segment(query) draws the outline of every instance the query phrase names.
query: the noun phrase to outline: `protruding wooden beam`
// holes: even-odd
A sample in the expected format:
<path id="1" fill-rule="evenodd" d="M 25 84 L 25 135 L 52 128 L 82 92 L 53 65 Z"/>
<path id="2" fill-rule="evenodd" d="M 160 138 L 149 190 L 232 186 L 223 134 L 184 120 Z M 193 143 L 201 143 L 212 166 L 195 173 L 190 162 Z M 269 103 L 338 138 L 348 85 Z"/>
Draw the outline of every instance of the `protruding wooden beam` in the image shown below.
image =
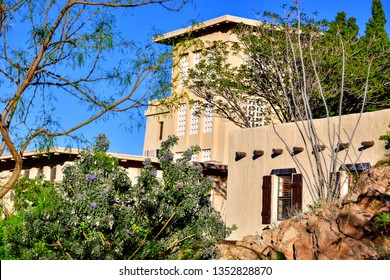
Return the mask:
<path id="1" fill-rule="evenodd" d="M 264 155 L 264 151 L 262 150 L 254 150 L 253 152 L 253 156 L 256 157 L 260 157 Z"/>
<path id="2" fill-rule="evenodd" d="M 319 145 L 314 145 L 313 148 L 313 152 L 321 152 L 325 150 L 326 146 L 321 144 Z"/>
<path id="3" fill-rule="evenodd" d="M 293 146 L 293 153 L 294 155 L 302 152 L 304 149 L 303 147 L 299 147 L 295 146 L 294 148 Z"/>
<path id="4" fill-rule="evenodd" d="M 236 152 L 235 154 L 236 160 L 242 159 L 242 158 L 246 157 L 246 152 Z"/>
<path id="5" fill-rule="evenodd" d="M 374 146 L 375 143 L 374 140 L 370 140 L 372 141 L 364 141 L 360 144 L 365 148 L 368 148 Z"/>
<path id="6" fill-rule="evenodd" d="M 349 147 L 349 143 L 338 143 L 337 146 L 337 151 L 341 151 L 348 148 Z"/>
<path id="7" fill-rule="evenodd" d="M 272 149 L 272 154 L 277 155 L 279 155 L 283 153 L 283 149 L 279 149 L 276 148 Z"/>

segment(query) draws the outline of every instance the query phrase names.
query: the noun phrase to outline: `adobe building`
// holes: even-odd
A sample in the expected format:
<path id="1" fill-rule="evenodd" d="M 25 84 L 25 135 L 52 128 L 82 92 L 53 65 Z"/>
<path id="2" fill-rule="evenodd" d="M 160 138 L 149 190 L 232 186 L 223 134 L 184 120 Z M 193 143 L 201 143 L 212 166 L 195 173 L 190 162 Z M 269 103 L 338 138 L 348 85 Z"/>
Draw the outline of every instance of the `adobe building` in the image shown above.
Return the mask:
<path id="1" fill-rule="evenodd" d="M 205 110 L 201 116 L 194 114 L 194 107 L 184 98 L 175 111 L 162 110 L 150 104 L 149 108 L 145 111 L 146 121 L 146 128 L 144 144 L 144 156 L 156 156 L 161 142 L 167 139 L 168 135 L 173 134 L 179 137 L 178 145 L 174 147 L 173 152 L 178 156 L 192 145 L 198 145 L 201 149 L 200 156 L 192 158 L 196 162 L 211 162 L 223 164 L 228 164 L 228 139 L 230 131 L 239 128 L 233 123 L 213 115 L 212 108 Z M 183 82 L 188 77 L 189 69 L 195 68 L 203 56 L 208 56 L 209 47 L 216 41 L 235 42 L 239 39 L 231 30 L 239 24 L 258 26 L 258 21 L 229 15 L 225 15 L 189 27 L 169 32 L 154 38 L 154 42 L 172 46 L 173 57 L 172 61 L 172 93 L 181 96 L 186 95 L 194 104 L 200 99 L 187 90 Z M 233 66 L 243 63 L 242 57 L 235 55 L 230 55 L 228 59 Z"/>
<path id="2" fill-rule="evenodd" d="M 166 140 L 169 135 L 173 134 L 179 137 L 178 143 L 173 149 L 176 159 L 191 146 L 198 145 L 201 149 L 200 154 L 194 155 L 192 160 L 198 164 L 200 163 L 213 171 L 214 184 L 212 192 L 212 204 L 224 217 L 226 202 L 227 184 L 228 143 L 229 133 L 238 128 L 235 124 L 214 115 L 210 106 L 201 115 L 195 114 L 196 108 L 196 103 L 199 99 L 185 87 L 184 81 L 188 78 L 189 70 L 196 67 L 203 57 L 209 55 L 210 47 L 215 41 L 230 42 L 238 42 L 237 36 L 231 31 L 239 24 L 244 24 L 250 26 L 257 26 L 259 21 L 229 15 L 225 15 L 220 17 L 205 21 L 196 25 L 166 33 L 155 38 L 153 42 L 172 46 L 172 82 L 173 86 L 171 95 L 180 96 L 186 96 L 175 110 L 170 111 L 155 107 L 152 101 L 145 112 L 146 120 L 146 129 L 145 133 L 143 155 L 150 157 L 156 157 L 162 141 Z M 230 55 L 227 61 L 233 65 L 238 65 L 244 62 L 239 55 Z"/>
<path id="3" fill-rule="evenodd" d="M 261 234 L 263 229 L 275 226 L 289 215 L 288 211 L 292 209 L 296 213 L 308 211 L 310 205 L 314 206 L 318 196 L 315 188 L 316 178 L 316 169 L 313 149 L 318 146 L 313 147 L 307 137 L 303 137 L 298 127 L 303 128 L 307 123 L 286 123 L 281 124 L 231 131 L 229 138 L 229 164 L 228 189 L 226 207 L 226 222 L 229 227 L 234 224 L 239 228 L 230 235 L 228 240 L 241 240 L 242 236 Z M 340 134 L 338 129 L 339 117 L 312 120 L 318 136 L 320 163 L 328 180 L 334 176 L 337 180 L 339 196 L 345 195 L 353 187 L 358 174 L 386 158 L 385 154 L 390 154 L 390 149 L 384 141 L 379 140 L 380 136 L 386 134 L 390 121 L 390 109 L 380 111 L 346 115 L 341 117 Z M 330 174 L 332 158 L 336 159 L 335 163 L 334 174 Z"/>

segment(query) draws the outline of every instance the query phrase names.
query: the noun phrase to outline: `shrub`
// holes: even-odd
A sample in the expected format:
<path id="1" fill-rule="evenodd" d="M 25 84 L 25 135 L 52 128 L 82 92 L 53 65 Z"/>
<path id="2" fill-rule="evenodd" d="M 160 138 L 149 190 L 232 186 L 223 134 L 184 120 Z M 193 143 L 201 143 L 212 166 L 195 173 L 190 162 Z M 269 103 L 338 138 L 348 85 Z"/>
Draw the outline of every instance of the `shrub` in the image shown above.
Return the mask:
<path id="1" fill-rule="evenodd" d="M 64 178 L 62 184 L 55 186 L 39 179 L 31 180 L 21 180 L 16 188 L 15 205 L 16 214 L 7 217 L 1 221 L 1 236 L 0 253 L 2 258 L 39 259 L 207 259 L 213 257 L 215 243 L 223 240 L 230 231 L 223 223 L 219 213 L 212 208 L 210 203 L 211 181 L 203 176 L 202 172 L 188 162 L 196 148 L 187 151 L 181 160 L 174 161 L 170 150 L 177 141 L 176 137 L 171 136 L 162 146 L 159 160 L 163 173 L 163 179 L 156 178 L 157 173 L 150 160 L 145 160 L 143 169 L 136 184 L 132 185 L 126 171 L 120 167 L 116 158 L 106 154 L 109 142 L 104 135 L 99 135 L 93 148 L 83 150 L 79 159 L 64 169 Z"/>

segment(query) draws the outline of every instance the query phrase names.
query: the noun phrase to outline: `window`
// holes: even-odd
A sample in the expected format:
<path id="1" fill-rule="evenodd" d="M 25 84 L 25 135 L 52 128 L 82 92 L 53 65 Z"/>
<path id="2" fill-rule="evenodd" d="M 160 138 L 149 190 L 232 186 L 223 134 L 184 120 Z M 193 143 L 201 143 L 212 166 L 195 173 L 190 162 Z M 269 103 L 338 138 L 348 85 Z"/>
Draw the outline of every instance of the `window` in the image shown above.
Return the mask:
<path id="1" fill-rule="evenodd" d="M 201 52 L 199 51 L 200 52 L 195 52 L 194 55 L 194 61 L 193 68 L 197 68 L 195 67 L 200 63 L 201 59 Z"/>
<path id="2" fill-rule="evenodd" d="M 183 156 L 183 152 L 178 152 L 176 153 L 175 154 L 174 159 L 177 160 L 182 158 Z"/>
<path id="3" fill-rule="evenodd" d="M 338 198 L 348 193 L 348 192 L 356 187 L 356 183 L 360 175 L 364 170 L 369 169 L 372 165 L 368 162 L 363 163 L 351 164 L 344 164 L 340 167 L 339 172 L 333 173 L 330 174 L 330 183 L 331 189 L 330 189 L 332 197 Z"/>
<path id="4" fill-rule="evenodd" d="M 178 115 L 178 133 L 177 131 L 178 136 L 182 136 L 185 134 L 186 118 L 186 104 L 182 104 L 179 106 Z"/>
<path id="5" fill-rule="evenodd" d="M 302 183 L 303 181 L 302 174 L 297 174 L 295 168 L 285 168 L 272 170 L 271 175 L 263 176 L 262 195 L 262 224 L 270 224 L 272 220 L 277 221 L 284 220 L 289 217 L 296 211 L 302 211 Z"/>
<path id="6" fill-rule="evenodd" d="M 192 154 L 191 159 L 192 162 L 196 162 L 197 160 L 197 154 Z"/>
<path id="7" fill-rule="evenodd" d="M 191 109 L 191 123 L 190 134 L 197 134 L 199 129 L 199 118 L 198 113 L 199 107 L 199 103 L 200 102 L 196 101 Z"/>
<path id="8" fill-rule="evenodd" d="M 202 151 L 202 160 L 203 162 L 210 161 L 211 159 L 211 149 L 205 149 L 203 150 Z"/>
<path id="9" fill-rule="evenodd" d="M 181 78 L 181 85 L 184 86 L 185 82 L 188 78 L 188 55 L 186 54 L 187 55 L 183 55 L 180 60 Z"/>
<path id="10" fill-rule="evenodd" d="M 212 105 L 210 104 L 208 104 L 205 109 L 204 114 L 204 132 L 211 132 L 212 130 L 213 123 L 212 116 Z"/>
<path id="11" fill-rule="evenodd" d="M 263 126 L 264 124 L 264 115 L 263 111 L 264 107 L 261 101 L 259 100 L 254 99 L 250 99 L 247 103 L 246 112 L 247 117 L 250 124 L 250 127 L 254 127 Z"/>
<path id="12" fill-rule="evenodd" d="M 287 219 L 290 215 L 291 206 L 292 206 L 291 185 L 291 175 L 283 175 L 277 177 L 278 181 L 277 180 L 278 190 L 278 215 L 277 219 L 279 220 L 283 220 Z"/>
<path id="13" fill-rule="evenodd" d="M 163 128 L 164 122 L 159 122 L 159 138 L 157 139 L 162 140 L 163 138 Z"/>

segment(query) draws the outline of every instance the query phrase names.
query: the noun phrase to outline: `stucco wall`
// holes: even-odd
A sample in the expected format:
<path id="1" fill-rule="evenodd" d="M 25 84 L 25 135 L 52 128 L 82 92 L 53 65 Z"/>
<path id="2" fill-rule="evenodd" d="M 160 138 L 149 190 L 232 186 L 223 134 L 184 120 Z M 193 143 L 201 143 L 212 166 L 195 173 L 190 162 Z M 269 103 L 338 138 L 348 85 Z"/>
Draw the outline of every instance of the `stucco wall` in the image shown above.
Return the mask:
<path id="1" fill-rule="evenodd" d="M 309 173 L 303 184 L 303 208 L 313 202 L 308 180 L 314 180 L 310 168 L 310 163 L 314 160 L 311 147 L 306 147 L 300 134 L 295 123 L 288 123 L 270 126 L 232 131 L 229 136 L 229 153 L 228 158 L 229 162 L 228 191 L 226 209 L 226 217 L 228 225 L 236 224 L 238 228 L 228 239 L 237 240 L 246 235 L 261 233 L 263 226 L 261 222 L 262 202 L 262 179 L 264 175 L 269 175 L 273 169 L 288 168 L 295 168 L 300 174 L 299 163 Z M 384 141 L 378 140 L 379 136 L 386 133 L 390 120 L 390 109 L 375 112 L 363 113 L 359 121 L 359 114 L 354 114 L 343 116 L 341 122 L 341 131 L 338 138 L 338 118 L 329 118 L 329 124 L 327 119 L 314 120 L 316 130 L 320 139 L 327 148 L 320 154 L 326 159 L 330 157 L 331 152 L 330 147 L 334 146 L 339 142 L 348 142 L 352 136 L 350 148 L 337 153 L 341 162 L 347 163 L 368 162 L 373 166 L 380 160 L 385 158 L 385 153 L 390 153 L 386 148 Z M 304 151 L 294 156 L 296 161 L 287 151 L 285 144 L 290 148 L 296 146 L 305 147 Z M 375 145 L 367 149 L 361 149 L 361 142 L 375 140 Z M 256 159 L 252 158 L 254 150 L 264 150 L 264 155 Z M 284 150 L 283 154 L 272 158 L 272 152 L 275 148 Z M 235 156 L 235 152 L 245 152 L 247 156 L 237 161 Z M 272 208 L 274 212 L 277 196 L 273 190 Z M 353 130 L 358 121 L 356 129 L 353 136 Z M 271 219 L 275 222 L 275 213 Z"/>

